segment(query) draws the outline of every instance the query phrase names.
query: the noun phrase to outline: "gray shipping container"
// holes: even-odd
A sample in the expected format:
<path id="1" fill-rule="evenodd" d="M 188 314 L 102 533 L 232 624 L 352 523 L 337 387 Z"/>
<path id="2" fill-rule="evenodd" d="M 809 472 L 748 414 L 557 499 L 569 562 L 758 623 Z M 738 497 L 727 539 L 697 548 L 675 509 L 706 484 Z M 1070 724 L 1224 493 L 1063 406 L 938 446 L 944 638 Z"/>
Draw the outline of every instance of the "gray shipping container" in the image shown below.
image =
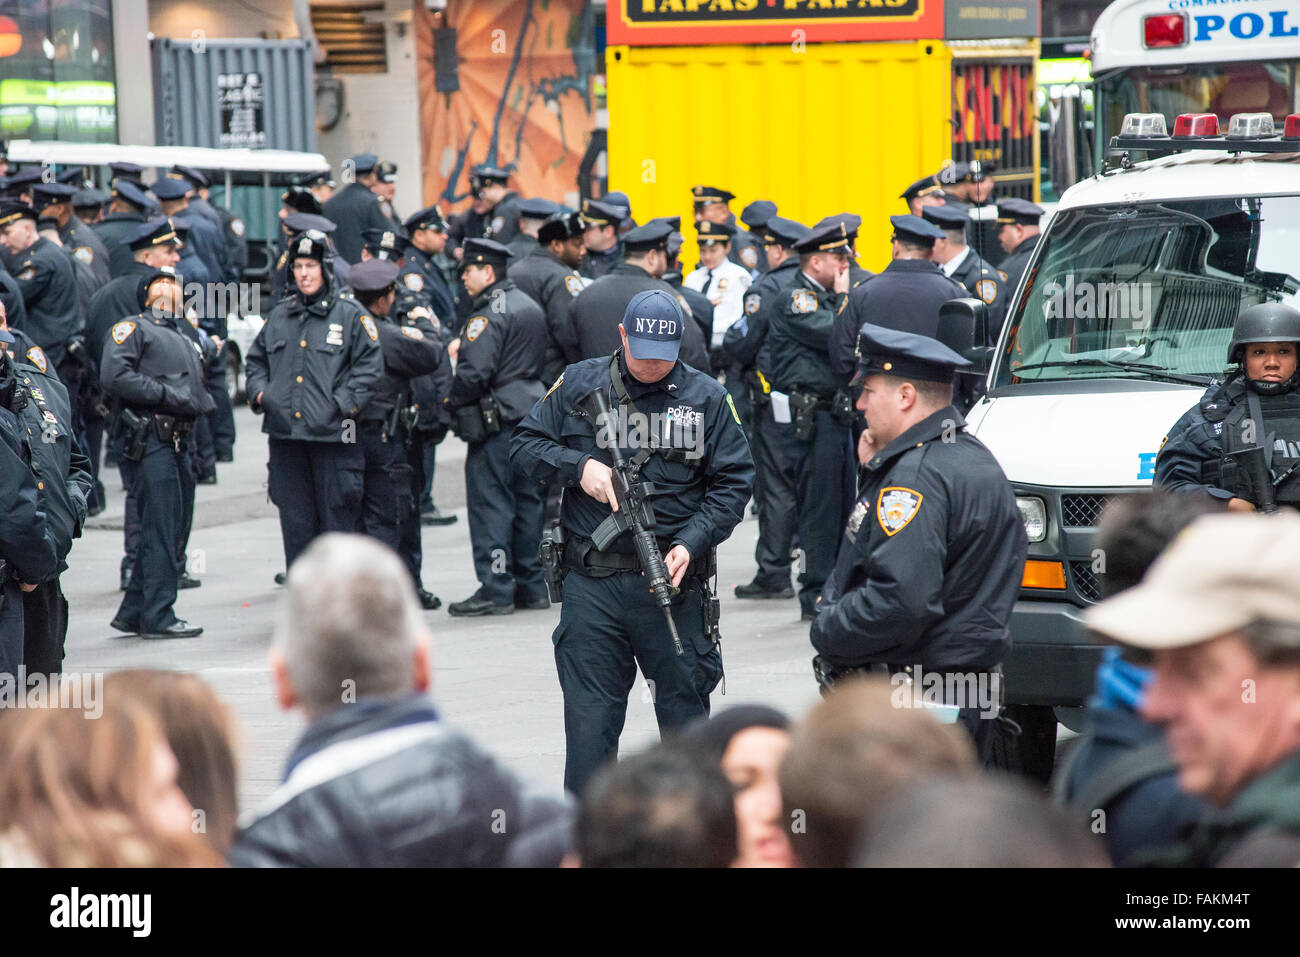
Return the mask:
<path id="1" fill-rule="evenodd" d="M 156 38 L 151 41 L 152 50 L 156 140 L 159 145 L 268 148 L 316 152 L 314 68 L 309 42 L 300 39 L 279 41 L 255 39 L 200 40 Z"/>

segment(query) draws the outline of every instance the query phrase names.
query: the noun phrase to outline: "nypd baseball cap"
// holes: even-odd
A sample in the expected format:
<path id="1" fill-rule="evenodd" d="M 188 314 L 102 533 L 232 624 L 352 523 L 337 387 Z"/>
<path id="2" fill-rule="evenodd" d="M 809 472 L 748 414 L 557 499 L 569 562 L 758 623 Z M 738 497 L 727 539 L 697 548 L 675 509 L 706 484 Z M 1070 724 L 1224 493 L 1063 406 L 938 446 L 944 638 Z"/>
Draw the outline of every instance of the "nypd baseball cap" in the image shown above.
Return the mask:
<path id="1" fill-rule="evenodd" d="M 629 353 L 632 358 L 669 361 L 675 361 L 678 357 L 684 325 L 683 314 L 675 298 L 666 291 L 654 289 L 643 291 L 634 296 L 627 306 L 621 325 L 627 336 Z"/>

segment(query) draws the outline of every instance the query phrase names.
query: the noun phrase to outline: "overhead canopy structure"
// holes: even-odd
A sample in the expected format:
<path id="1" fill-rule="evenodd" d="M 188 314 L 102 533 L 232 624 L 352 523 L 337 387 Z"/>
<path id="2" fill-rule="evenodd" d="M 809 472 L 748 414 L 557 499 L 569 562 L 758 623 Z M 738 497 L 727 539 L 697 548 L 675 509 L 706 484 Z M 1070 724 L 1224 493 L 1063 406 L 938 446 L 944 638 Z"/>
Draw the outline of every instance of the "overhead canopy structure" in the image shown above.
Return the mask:
<path id="1" fill-rule="evenodd" d="M 35 163 L 71 166 L 104 166 L 118 162 L 134 163 L 146 168 L 169 168 L 176 164 L 206 170 L 227 170 L 235 172 L 302 173 L 330 169 L 330 164 L 322 154 L 269 149 L 225 149 L 179 146 L 149 146 L 49 141 L 14 140 L 9 142 L 7 154 L 10 163 Z"/>

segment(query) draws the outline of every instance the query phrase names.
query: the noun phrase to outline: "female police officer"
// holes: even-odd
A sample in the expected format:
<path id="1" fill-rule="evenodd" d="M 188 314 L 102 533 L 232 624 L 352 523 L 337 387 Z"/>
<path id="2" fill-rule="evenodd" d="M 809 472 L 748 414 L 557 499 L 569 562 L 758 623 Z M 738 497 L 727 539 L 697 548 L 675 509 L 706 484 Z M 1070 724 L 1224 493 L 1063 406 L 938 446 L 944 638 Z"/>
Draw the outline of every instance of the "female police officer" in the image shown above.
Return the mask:
<path id="1" fill-rule="evenodd" d="M 1165 439 L 1155 464 L 1155 485 L 1205 495 L 1225 503 L 1233 512 L 1272 508 L 1274 503 L 1300 506 L 1300 395 L 1297 391 L 1297 353 L 1300 341 L 1300 310 L 1276 301 L 1248 307 L 1236 320 L 1228 354 L 1229 363 L 1235 363 L 1222 384 L 1211 387 L 1197 404 L 1181 417 Z"/>

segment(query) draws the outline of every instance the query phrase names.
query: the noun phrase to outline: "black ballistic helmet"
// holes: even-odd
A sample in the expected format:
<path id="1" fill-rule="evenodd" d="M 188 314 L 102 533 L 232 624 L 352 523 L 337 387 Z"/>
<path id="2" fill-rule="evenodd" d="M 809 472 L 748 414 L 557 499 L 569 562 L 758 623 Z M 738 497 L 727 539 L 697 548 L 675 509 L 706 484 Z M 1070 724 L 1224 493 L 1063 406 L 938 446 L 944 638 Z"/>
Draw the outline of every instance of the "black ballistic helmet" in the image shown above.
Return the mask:
<path id="1" fill-rule="evenodd" d="M 1228 362 L 1241 362 L 1244 352 L 1243 346 L 1250 343 L 1267 342 L 1300 342 L 1300 310 L 1279 302 L 1269 302 L 1255 305 L 1242 312 L 1235 321 L 1228 353 Z"/>

